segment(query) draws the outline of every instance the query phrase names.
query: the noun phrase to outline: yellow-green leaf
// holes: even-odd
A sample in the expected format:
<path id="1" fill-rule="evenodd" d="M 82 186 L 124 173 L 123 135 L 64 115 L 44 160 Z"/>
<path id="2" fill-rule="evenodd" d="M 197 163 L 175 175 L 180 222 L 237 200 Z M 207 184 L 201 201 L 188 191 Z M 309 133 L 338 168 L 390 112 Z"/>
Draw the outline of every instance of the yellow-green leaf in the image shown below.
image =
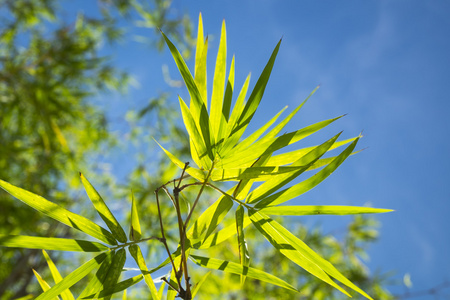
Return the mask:
<path id="1" fill-rule="evenodd" d="M 92 236 L 97 239 L 111 245 L 116 245 L 117 242 L 111 233 L 105 229 L 86 218 L 69 211 L 58 205 L 26 190 L 22 189 L 0 179 L 0 187 L 13 196 L 31 207 L 48 216 L 66 225 L 77 229 Z"/>
<path id="2" fill-rule="evenodd" d="M 60 274 L 54 263 L 50 257 L 45 250 L 42 250 L 45 259 L 47 263 L 55 283 L 58 283 L 63 280 L 63 278 Z M 69 289 L 67 289 L 61 293 L 61 296 L 62 300 L 74 300 L 74 296 L 72 294 Z"/>
<path id="3" fill-rule="evenodd" d="M 137 241 L 141 239 L 141 229 L 138 212 L 137 205 L 133 192 L 132 190 L 131 192 L 132 203 L 131 212 L 131 221 L 130 236 L 130 240 L 135 241 Z"/>
<path id="4" fill-rule="evenodd" d="M 246 240 L 245 240 L 243 227 L 244 221 L 244 209 L 242 205 L 239 205 L 236 211 L 235 215 L 237 232 L 237 236 L 239 252 L 240 262 L 243 267 L 248 267 L 250 263 L 250 258 L 247 246 Z M 241 285 L 243 285 L 245 280 L 245 274 L 241 274 Z"/>
<path id="5" fill-rule="evenodd" d="M 85 189 L 88 196 L 89 197 L 98 213 L 108 227 L 115 238 L 122 243 L 126 243 L 127 239 L 126 235 L 123 229 L 106 204 L 100 195 L 92 185 L 85 177 L 81 172 L 80 177 Z"/>
<path id="6" fill-rule="evenodd" d="M 42 237 L 27 236 L 17 235 L 0 235 L 0 246 L 8 247 L 12 247 L 34 249 L 40 249 L 53 250 L 66 251 L 89 252 L 99 252 L 104 251 L 109 249 L 108 247 L 102 244 L 95 242 L 80 240 L 60 238 Z"/>
<path id="7" fill-rule="evenodd" d="M 385 209 L 366 207 L 346 206 L 324 205 L 326 206 L 316 205 L 309 206 L 303 205 L 301 206 L 273 206 L 264 208 L 258 211 L 262 213 L 270 215 L 284 215 L 288 216 L 311 215 L 343 215 L 356 214 L 379 213 L 384 213 L 394 211 L 390 209 Z"/>
<path id="8" fill-rule="evenodd" d="M 135 244 L 130 246 L 129 247 L 129 251 L 131 255 L 135 260 L 143 275 L 146 283 L 149 288 L 152 299 L 156 300 L 160 300 L 160 297 L 158 296 L 158 292 L 151 276 L 149 271 L 147 267 L 143 256 L 139 246 Z"/>

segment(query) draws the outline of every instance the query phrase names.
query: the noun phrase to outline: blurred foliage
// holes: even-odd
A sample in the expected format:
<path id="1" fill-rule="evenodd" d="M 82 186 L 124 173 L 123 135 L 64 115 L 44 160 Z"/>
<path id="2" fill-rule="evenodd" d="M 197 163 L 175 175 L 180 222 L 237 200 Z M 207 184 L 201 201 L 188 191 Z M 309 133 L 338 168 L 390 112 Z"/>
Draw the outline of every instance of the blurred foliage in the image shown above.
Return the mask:
<path id="1" fill-rule="evenodd" d="M 164 27 L 180 40 L 189 41 L 190 20 L 184 16 L 176 17 L 169 15 L 170 1 L 140 1 L 106 0 L 91 3 L 93 10 L 87 15 L 77 11 L 64 9 L 69 2 L 49 0 L 1 0 L 0 8 L 0 178 L 10 181 L 19 180 L 35 192 L 67 205 L 84 201 L 75 195 L 64 192 L 79 185 L 76 174 L 80 170 L 86 171 L 101 168 L 92 156 L 117 146 L 117 139 L 108 129 L 108 122 L 104 110 L 91 100 L 110 91 L 126 92 L 129 79 L 128 75 L 115 67 L 109 58 L 99 53 L 104 44 L 112 46 L 125 34 L 125 25 L 143 21 L 147 27 Z M 30 265 L 38 266 L 43 263 L 36 257 L 37 251 L 12 251 L 1 247 L 0 290 L 1 300 L 23 295 L 32 277 Z M 0 218 L 0 233 L 15 234 L 28 234 L 32 231 L 43 236 L 54 235 L 56 231 L 61 237 L 68 234 L 65 228 L 56 225 L 52 220 L 38 223 L 38 215 L 32 210 L 25 208 L 2 192 L 0 196 L 1 212 L 8 212 Z M 155 45 L 160 44 L 160 33 L 153 38 L 147 36 L 147 40 Z M 190 49 L 190 44 L 186 43 L 185 49 Z M 106 173 L 102 180 L 109 179 Z M 129 20 L 124 26 L 123 20 Z"/>

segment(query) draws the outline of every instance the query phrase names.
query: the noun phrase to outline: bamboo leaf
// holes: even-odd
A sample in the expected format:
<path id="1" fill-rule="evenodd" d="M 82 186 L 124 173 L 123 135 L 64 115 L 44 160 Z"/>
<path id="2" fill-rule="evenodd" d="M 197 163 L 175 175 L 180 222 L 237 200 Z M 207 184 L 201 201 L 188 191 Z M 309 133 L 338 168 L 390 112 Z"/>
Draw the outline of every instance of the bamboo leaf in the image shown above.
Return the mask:
<path id="1" fill-rule="evenodd" d="M 228 196 L 224 195 L 223 195 L 218 199 L 218 204 L 215 209 L 210 220 L 207 224 L 209 224 L 205 234 L 204 241 L 210 236 L 221 222 L 226 215 L 232 207 L 233 206 L 233 202 Z"/>
<path id="2" fill-rule="evenodd" d="M 202 242 L 196 242 L 191 246 L 195 249 L 207 249 L 219 244 L 233 236 L 237 233 L 236 229 L 236 225 L 234 223 L 230 225 L 211 235 L 206 239 Z M 250 219 L 246 216 L 244 216 L 243 225 L 242 227 L 243 229 L 250 225 L 251 223 Z"/>
<path id="3" fill-rule="evenodd" d="M 270 179 L 261 185 L 249 194 L 245 202 L 254 203 L 276 191 L 290 182 L 296 178 L 301 174 L 307 170 L 321 157 L 325 154 L 336 141 L 340 134 L 340 133 L 325 142 L 309 151 L 308 153 L 301 157 L 290 166 L 300 167 L 298 171 L 296 172 L 274 177 Z"/>
<path id="4" fill-rule="evenodd" d="M 208 43 L 208 39 L 204 40 L 203 25 L 202 17 L 201 12 L 199 15 L 198 30 L 196 47 L 195 62 L 195 82 L 197 86 L 203 102 L 207 101 L 207 57 Z"/>
<path id="5" fill-rule="evenodd" d="M 225 81 L 226 73 L 226 61 L 227 51 L 226 30 L 225 21 L 223 21 L 222 26 L 219 48 L 216 60 L 215 70 L 213 82 L 213 87 L 211 100 L 210 115 L 210 122 L 215 139 L 217 142 L 223 112 L 224 92 Z"/>
<path id="6" fill-rule="evenodd" d="M 108 273 L 105 278 L 102 285 L 102 289 L 108 290 L 114 288 L 118 281 L 125 263 L 126 259 L 126 253 L 124 248 L 122 248 L 117 251 L 113 257 L 111 265 L 109 269 Z M 110 294 L 109 296 L 104 296 L 106 300 L 112 299 L 111 298 Z"/>
<path id="7" fill-rule="evenodd" d="M 164 291 L 166 284 L 167 283 L 163 281 L 160 286 L 159 290 L 158 291 L 158 298 L 159 296 L 162 300 L 164 292 Z"/>
<path id="8" fill-rule="evenodd" d="M 250 256 L 248 251 L 247 244 L 245 240 L 243 227 L 244 221 L 244 209 L 242 205 L 239 205 L 236 211 L 235 218 L 236 219 L 237 237 L 238 242 L 239 254 L 241 266 L 245 267 L 244 268 L 249 266 L 250 262 Z M 241 285 L 243 285 L 245 280 L 245 274 L 241 274 Z"/>
<path id="9" fill-rule="evenodd" d="M 89 281 L 85 288 L 84 289 L 78 297 L 77 300 L 92 294 L 94 294 L 101 289 L 102 289 L 103 283 L 110 270 L 110 269 L 115 252 L 111 250 L 111 254 L 107 256 L 101 264 L 96 273 Z"/>
<path id="10" fill-rule="evenodd" d="M 54 298 L 60 294 L 65 290 L 69 288 L 78 282 L 88 274 L 94 269 L 97 268 L 108 255 L 111 255 L 111 251 L 106 253 L 102 253 L 93 258 L 75 270 L 65 277 L 62 281 L 58 283 L 49 290 L 39 296 L 34 300 L 41 300 Z"/>
<path id="11" fill-rule="evenodd" d="M 58 205 L 45 199 L 42 197 L 13 185 L 0 179 L 0 187 L 10 194 L 29 206 L 46 215 L 68 226 L 75 228 L 96 238 L 101 241 L 111 245 L 116 245 L 117 242 L 110 232 L 86 218 L 69 211 Z"/>
<path id="12" fill-rule="evenodd" d="M 203 275 L 199 281 L 195 284 L 192 290 L 192 299 L 195 299 L 196 296 L 201 287 L 205 282 L 207 278 L 208 278 L 211 273 L 211 271 L 208 271 L 207 273 Z"/>
<path id="13" fill-rule="evenodd" d="M 200 181 L 206 180 L 205 179 L 206 175 L 200 170 L 199 169 L 188 166 L 187 165 L 186 171 L 187 173 L 196 179 Z M 185 163 L 183 162 L 163 147 L 155 140 L 155 141 L 166 154 L 172 162 L 180 168 L 183 169 L 185 168 Z"/>
<path id="14" fill-rule="evenodd" d="M 299 130 L 284 134 L 278 137 L 274 137 L 268 140 L 257 141 L 247 148 L 238 153 L 234 153 L 234 155 L 225 157 L 222 161 L 222 167 L 225 168 L 249 167 L 257 159 L 262 156 L 266 156 L 266 157 L 274 152 L 294 143 L 320 130 L 342 117 L 342 116 L 335 118 L 315 123 Z"/>
<path id="15" fill-rule="evenodd" d="M 276 285 L 287 289 L 293 291 L 298 291 L 294 287 L 282 280 L 272 275 L 260 270 L 249 267 L 244 267 L 239 264 L 233 262 L 217 259 L 204 257 L 190 254 L 190 258 L 194 261 L 193 262 L 202 267 L 226 272 L 241 275 L 245 275 L 248 277 L 256 279 Z"/>
<path id="16" fill-rule="evenodd" d="M 143 275 L 146 283 L 149 288 L 151 295 L 152 299 L 159 300 L 158 292 L 151 276 L 149 271 L 147 267 L 143 256 L 139 246 L 135 244 L 130 246 L 129 247 L 129 251 L 131 255 L 135 260 Z"/>
<path id="17" fill-rule="evenodd" d="M 47 263 L 55 283 L 58 283 L 63 280 L 63 279 L 51 258 L 50 257 L 45 250 L 42 250 L 45 259 Z M 74 296 L 72 294 L 69 289 L 67 289 L 61 293 L 61 296 L 62 300 L 74 300 Z"/>
<path id="18" fill-rule="evenodd" d="M 373 299 L 346 278 L 330 263 L 321 257 L 311 249 L 302 241 L 278 223 L 262 213 L 254 210 L 248 210 L 249 216 L 254 225 L 266 238 L 275 248 L 292 261 L 297 264 L 310 273 L 339 290 L 348 296 L 350 296 L 347 292 L 334 282 L 329 276 L 331 276 L 345 285 L 356 291 L 368 299 Z"/>
<path id="19" fill-rule="evenodd" d="M 322 206 L 308 206 L 304 205 L 302 206 L 276 206 L 268 207 L 258 210 L 262 213 L 270 215 L 300 216 L 301 215 L 345 215 L 356 214 L 379 213 L 384 213 L 394 211 L 390 209 L 385 209 L 365 207 L 345 206 L 336 206 L 332 205 Z"/>
<path id="20" fill-rule="evenodd" d="M 191 98 L 190 110 L 195 121 L 197 126 L 201 129 L 203 139 L 208 150 L 208 155 L 212 161 L 214 158 L 212 151 L 209 151 L 212 149 L 211 145 L 214 145 L 213 136 L 211 136 L 211 130 L 209 121 L 209 117 L 206 109 L 205 102 L 206 99 L 202 99 L 201 95 L 189 70 L 181 55 L 174 45 L 167 37 L 163 32 L 161 32 L 170 50 L 178 68 L 182 76 L 187 88 Z"/>
<path id="21" fill-rule="evenodd" d="M 274 206 L 285 202 L 293 198 L 305 193 L 313 188 L 334 172 L 341 163 L 351 154 L 357 143 L 359 139 L 357 139 L 349 145 L 346 149 L 329 164 L 324 168 L 314 175 L 307 179 L 293 186 L 276 193 L 263 199 L 255 205 L 256 208 L 260 208 L 268 206 Z"/>
<path id="22" fill-rule="evenodd" d="M 202 137 L 193 118 L 189 109 L 185 103 L 179 95 L 179 99 L 183 120 L 186 128 L 194 146 L 194 149 L 191 148 L 191 152 L 196 151 L 196 155 L 192 157 L 197 157 L 200 159 L 200 163 L 202 163 L 198 166 L 205 169 L 209 169 L 211 166 L 211 156 L 208 160 L 208 150 Z"/>
<path id="23" fill-rule="evenodd" d="M 231 169 L 216 169 L 212 171 L 211 176 L 212 181 L 236 181 L 254 179 L 257 181 L 263 181 L 274 178 L 275 174 L 276 175 L 284 174 L 294 172 L 305 169 L 304 166 L 266 166 L 262 167 L 237 168 Z"/>
<path id="24" fill-rule="evenodd" d="M 233 55 L 232 59 L 226 88 L 224 98 L 222 112 L 223 117 L 225 118 L 221 120 L 223 120 L 227 121 L 222 123 L 223 129 L 224 130 L 225 130 L 228 120 L 229 120 L 231 107 L 233 92 L 234 92 L 235 72 L 235 56 Z"/>
<path id="25" fill-rule="evenodd" d="M 50 285 L 42 278 L 38 272 L 33 269 L 32 270 L 33 272 L 38 281 L 39 284 L 44 292 L 45 292 L 51 289 Z M 55 297 L 52 299 L 56 300 L 59 300 L 59 297 Z"/>
<path id="26" fill-rule="evenodd" d="M 126 289 L 136 284 L 142 280 L 144 278 L 143 275 L 138 275 L 133 277 L 117 283 L 113 286 L 108 288 L 109 289 L 104 289 L 96 293 L 82 298 L 83 299 L 95 299 L 107 297 L 119 292 L 124 291 L 124 299 L 126 299 Z"/>
<path id="27" fill-rule="evenodd" d="M 290 164 L 296 161 L 312 150 L 317 147 L 317 145 L 315 146 L 309 147 L 296 150 L 276 155 L 273 156 L 268 160 L 267 165 L 275 165 L 280 166 Z M 330 147 L 328 151 L 330 151 L 337 148 L 352 142 L 358 138 L 359 137 L 356 137 L 352 138 L 336 142 Z M 322 165 L 322 166 L 327 164 L 327 163 Z"/>
<path id="28" fill-rule="evenodd" d="M 132 203 L 131 212 L 131 225 L 130 232 L 129 236 L 131 241 L 137 241 L 141 239 L 141 229 L 138 212 L 137 205 L 133 192 L 132 190 L 131 192 Z"/>
<path id="29" fill-rule="evenodd" d="M 80 240 L 60 238 L 43 237 L 39 237 L 18 235 L 0 235 L 0 246 L 8 247 L 12 247 L 34 249 L 40 249 L 53 250 L 66 251 L 89 252 L 99 252 L 104 251 L 109 249 L 108 247 L 102 244 L 95 242 Z"/>
<path id="30" fill-rule="evenodd" d="M 81 172 L 80 177 L 85 189 L 88 196 L 89 197 L 98 213 L 112 233 L 115 238 L 122 243 L 126 243 L 127 239 L 125 232 L 104 201 L 97 191 L 85 177 Z"/>

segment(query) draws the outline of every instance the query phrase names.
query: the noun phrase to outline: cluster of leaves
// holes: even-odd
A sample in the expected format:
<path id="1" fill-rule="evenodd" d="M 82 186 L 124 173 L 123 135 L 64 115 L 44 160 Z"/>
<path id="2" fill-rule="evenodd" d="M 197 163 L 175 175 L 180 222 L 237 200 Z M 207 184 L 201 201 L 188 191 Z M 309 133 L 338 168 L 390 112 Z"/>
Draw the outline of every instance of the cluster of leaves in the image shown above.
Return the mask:
<path id="1" fill-rule="evenodd" d="M 96 170 L 97 163 L 86 160 L 97 152 L 109 150 L 116 145 L 116 138 L 108 129 L 105 109 L 95 104 L 93 97 L 110 90 L 125 91 L 128 84 L 128 75 L 115 67 L 109 58 L 101 54 L 101 47 L 106 43 L 111 45 L 123 36 L 124 30 L 119 24 L 124 18 L 135 12 L 141 21 L 153 16 L 159 16 L 159 24 L 170 23 L 169 31 L 180 39 L 188 40 L 189 25 L 186 17 L 178 18 L 168 15 L 170 6 L 168 1 L 98 1 L 98 10 L 93 9 L 87 14 L 64 10 L 64 2 L 52 0 L 0 0 L 0 7 L 0 129 L 0 178 L 10 181 L 20 177 L 22 183 L 37 193 L 46 195 L 68 206 L 77 201 L 76 193 L 68 191 L 79 186 L 78 180 L 73 180 L 73 175 L 79 170 Z M 0 247 L 0 258 L 2 267 L 0 271 L 0 298 L 5 299 L 23 294 L 32 277 L 26 267 L 30 262 L 39 270 L 43 264 L 36 259 L 41 256 L 40 252 L 23 250 L 19 251 Z M 51 221 L 42 223 L 32 211 L 24 209 L 5 194 L 0 194 L 1 209 L 7 216 L 0 218 L 0 234 L 35 233 L 43 236 L 57 235 L 70 237 L 73 233 Z M 139 13 L 144 6 L 148 6 L 145 16 Z M 162 40 L 158 32 L 158 40 Z"/>
<path id="2" fill-rule="evenodd" d="M 263 96 L 280 44 L 276 46 L 267 64 L 246 101 L 249 82 L 247 78 L 231 110 L 234 91 L 235 61 L 233 57 L 227 79 L 226 74 L 227 53 L 225 24 L 223 24 L 214 75 L 211 100 L 208 108 L 206 65 L 208 48 L 208 39 L 204 37 L 201 15 L 199 19 L 194 77 L 190 72 L 180 53 L 163 32 L 162 35 L 173 56 L 191 97 L 189 106 L 179 97 L 183 120 L 189 136 L 191 159 L 197 166 L 191 166 L 161 146 L 172 162 L 182 169 L 181 176 L 157 188 L 155 192 L 157 205 L 160 235 L 149 235 L 141 230 L 136 201 L 132 194 L 131 224 L 128 236 L 99 194 L 82 174 L 81 180 L 92 203 L 109 230 L 44 198 L 3 181 L 0 185 L 4 190 L 28 205 L 65 225 L 79 230 L 93 237 L 96 241 L 14 235 L 0 235 L 0 246 L 100 253 L 62 279 L 57 273 L 51 262 L 47 259 L 56 284 L 51 288 L 38 276 L 45 292 L 35 299 L 49 299 L 60 295 L 64 299 L 74 298 L 68 289 L 92 272 L 98 270 L 77 298 L 84 299 L 109 297 L 113 294 L 122 291 L 144 279 L 153 299 L 160 299 L 168 285 L 166 299 L 173 299 L 177 296 L 183 299 L 193 299 L 210 273 L 205 274 L 195 285 L 191 286 L 188 263 L 192 262 L 201 267 L 240 275 L 242 285 L 247 277 L 279 286 L 296 293 L 303 292 L 280 278 L 264 271 L 250 266 L 250 253 L 247 246 L 246 227 L 250 225 L 272 245 L 277 252 L 315 277 L 346 295 L 351 296 L 341 285 L 346 286 L 367 298 L 373 299 L 348 279 L 329 261 L 320 256 L 295 234 L 269 216 L 293 216 L 323 214 L 333 214 L 338 215 L 386 212 L 390 210 L 364 207 L 332 206 L 288 206 L 280 205 L 312 189 L 330 175 L 353 152 L 359 137 L 338 141 L 340 133 L 319 145 L 279 154 L 279 150 L 302 139 L 332 123 L 340 117 L 316 123 L 299 130 L 279 135 L 284 127 L 302 107 L 306 100 L 278 124 L 271 128 L 281 114 L 277 114 L 267 123 L 246 138 L 242 138 Z M 155 268 L 148 269 L 139 244 L 150 240 L 159 242 L 167 253 L 167 258 Z M 165 231 L 160 202 L 160 191 L 164 191 L 174 208 L 179 236 Z M 209 249 L 236 236 L 239 259 L 227 260 L 208 256 Z M 202 213 L 192 217 L 206 187 L 217 191 L 221 196 Z M 125 248 L 130 252 L 142 274 L 119 281 L 126 259 Z M 157 289 L 151 274 L 166 266 L 170 266 L 169 275 L 162 277 L 163 284 Z M 289 185 L 292 181 L 305 172 L 318 169 L 317 173 L 298 183 Z M 345 145 L 345 149 L 335 156 L 324 157 L 329 151 Z M 235 182 L 227 191 L 221 189 L 222 182 Z M 233 208 L 232 224 L 227 223 L 225 218 Z M 192 199 L 184 192 L 199 188 Z M 176 251 L 170 249 L 174 241 L 177 245 Z M 172 193 L 167 187 L 173 183 Z"/>

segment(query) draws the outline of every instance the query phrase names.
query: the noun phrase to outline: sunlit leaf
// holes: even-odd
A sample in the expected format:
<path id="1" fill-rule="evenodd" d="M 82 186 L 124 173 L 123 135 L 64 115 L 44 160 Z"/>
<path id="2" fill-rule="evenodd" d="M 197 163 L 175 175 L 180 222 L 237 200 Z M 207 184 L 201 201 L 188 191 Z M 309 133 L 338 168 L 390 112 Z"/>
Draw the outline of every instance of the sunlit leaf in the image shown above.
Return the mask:
<path id="1" fill-rule="evenodd" d="M 329 276 L 334 278 L 343 284 L 351 288 L 367 298 L 373 299 L 352 283 L 335 268 L 332 264 L 321 257 L 310 248 L 302 241 L 282 226 L 264 214 L 255 210 L 249 209 L 248 213 L 250 218 L 255 226 L 275 248 L 292 261 L 297 264 L 310 273 L 339 290 L 348 296 L 350 296 L 347 292 L 334 282 Z"/>
<path id="2" fill-rule="evenodd" d="M 143 275 L 138 275 L 133 277 L 117 283 L 110 287 L 106 289 L 104 289 L 96 293 L 82 298 L 83 299 L 94 299 L 107 297 L 119 292 L 124 291 L 124 297 L 126 300 L 126 289 L 136 284 L 142 280 L 144 278 Z"/>
<path id="3" fill-rule="evenodd" d="M 216 141 L 218 140 L 218 135 L 223 112 L 224 91 L 226 74 L 226 58 L 227 54 L 226 35 L 226 30 L 225 21 L 223 21 L 222 26 L 219 48 L 216 60 L 214 76 L 213 83 L 213 87 L 211 99 L 210 114 L 210 122 L 212 130 L 214 136 Z"/>
<path id="4" fill-rule="evenodd" d="M 205 104 L 207 100 L 207 63 L 208 39 L 204 40 L 203 25 L 202 16 L 200 12 L 199 16 L 198 29 L 196 48 L 195 61 L 195 82 L 201 95 L 201 99 Z"/>
<path id="5" fill-rule="evenodd" d="M 210 236 L 221 222 L 233 205 L 233 201 L 227 196 L 226 195 L 222 195 L 218 200 L 218 204 L 215 209 L 209 222 L 207 223 L 208 225 L 204 239 L 205 240 Z"/>
<path id="6" fill-rule="evenodd" d="M 270 205 L 272 206 L 280 204 L 292 199 L 310 190 L 316 186 L 335 171 L 340 164 L 351 154 L 357 143 L 359 139 L 357 139 L 349 145 L 346 149 L 329 164 L 324 168 L 314 175 L 307 179 L 293 186 L 265 198 L 258 202 L 255 207 L 260 208 Z"/>
<path id="7" fill-rule="evenodd" d="M 211 273 L 211 271 L 206 272 L 201 278 L 194 286 L 192 290 L 192 297 L 194 300 L 196 295 Z"/>
<path id="8" fill-rule="evenodd" d="M 45 199 L 42 197 L 13 185 L 0 179 L 0 187 L 10 194 L 31 207 L 52 218 L 66 225 L 77 229 L 86 233 L 99 240 L 111 245 L 116 245 L 117 242 L 111 233 L 105 229 L 86 218 L 69 211 L 58 205 Z"/>
<path id="9" fill-rule="evenodd" d="M 86 286 L 78 297 L 77 300 L 92 294 L 94 294 L 101 289 L 102 289 L 103 283 L 105 279 L 109 272 L 112 262 L 113 257 L 115 253 L 116 252 L 112 251 L 110 253 L 104 260 L 101 264 L 94 276 L 93 275 Z"/>
<path id="10" fill-rule="evenodd" d="M 211 179 L 214 181 L 228 181 L 232 180 L 236 181 L 243 180 L 254 179 L 257 181 L 263 181 L 274 178 L 275 175 L 278 175 L 298 171 L 305 168 L 304 166 L 266 166 L 262 167 L 237 168 L 231 169 L 215 169 L 211 174 Z"/>
<path id="11" fill-rule="evenodd" d="M 143 275 L 146 283 L 149 288 L 152 299 L 156 300 L 160 300 L 159 295 L 158 297 L 158 292 L 152 278 L 148 269 L 141 251 L 139 246 L 135 244 L 130 246 L 129 247 L 129 251 L 131 255 L 135 260 Z"/>
<path id="12" fill-rule="evenodd" d="M 98 213 L 108 227 L 115 238 L 122 243 L 126 243 L 127 239 L 125 232 L 104 201 L 97 191 L 85 177 L 81 172 L 80 177 L 85 189 L 88 196 L 89 197 Z"/>
<path id="13" fill-rule="evenodd" d="M 105 258 L 109 255 L 111 255 L 111 251 L 106 253 L 102 253 L 88 261 L 65 277 L 62 281 L 58 283 L 49 290 L 45 292 L 36 298 L 36 300 L 44 300 L 53 298 L 59 295 L 65 290 L 69 288 L 78 282 L 82 279 L 93 270 L 98 267 Z"/>
<path id="14" fill-rule="evenodd" d="M 292 291 L 297 291 L 294 287 L 282 280 L 272 275 L 260 270 L 249 267 L 244 267 L 239 264 L 233 262 L 217 259 L 199 256 L 190 254 L 190 256 L 193 260 L 193 262 L 200 266 L 211 269 L 218 270 L 230 273 L 241 275 L 245 275 L 248 277 L 256 279 L 276 285 L 277 285 Z"/>
<path id="15" fill-rule="evenodd" d="M 60 274 L 56 266 L 50 257 L 45 250 L 42 250 L 45 259 L 47 263 L 55 283 L 58 283 L 63 280 L 63 278 Z M 62 300 L 74 300 L 74 296 L 72 294 L 69 289 L 67 289 L 61 293 L 61 296 Z"/>
<path id="16" fill-rule="evenodd" d="M 105 278 L 102 285 L 102 289 L 108 290 L 114 288 L 118 281 L 125 263 L 126 259 L 126 254 L 125 249 L 121 248 L 122 249 L 117 250 L 113 257 L 108 273 Z M 109 300 L 112 296 L 104 296 L 105 300 Z"/>
<path id="17" fill-rule="evenodd" d="M 235 214 L 237 233 L 238 244 L 239 252 L 240 262 L 243 267 L 248 267 L 250 262 L 250 257 L 247 246 L 247 243 L 244 236 L 243 223 L 244 225 L 244 209 L 242 205 L 239 205 L 237 209 Z M 244 284 L 245 278 L 245 274 L 241 275 L 241 285 Z"/>
<path id="18" fill-rule="evenodd" d="M 130 236 L 130 240 L 135 241 L 137 241 L 141 239 L 141 228 L 140 224 L 139 217 L 136 200 L 135 199 L 134 194 L 131 190 L 132 205 L 131 210 L 131 221 Z"/>
<path id="19" fill-rule="evenodd" d="M 0 246 L 11 247 L 34 249 L 56 250 L 63 251 L 91 252 L 99 252 L 104 251 L 109 249 L 108 247 L 102 244 L 95 242 L 80 240 L 60 238 L 42 237 L 27 236 L 17 235 L 0 235 Z"/>
<path id="20" fill-rule="evenodd" d="M 388 209 L 383 209 L 366 207 L 346 206 L 336 206 L 332 205 L 320 206 L 321 205 L 313 206 L 307 206 L 303 205 L 301 206 L 273 206 L 261 209 L 260 212 L 265 214 L 272 215 L 298 216 L 301 215 L 344 215 L 357 214 L 380 213 L 390 212 L 394 210 Z"/>

